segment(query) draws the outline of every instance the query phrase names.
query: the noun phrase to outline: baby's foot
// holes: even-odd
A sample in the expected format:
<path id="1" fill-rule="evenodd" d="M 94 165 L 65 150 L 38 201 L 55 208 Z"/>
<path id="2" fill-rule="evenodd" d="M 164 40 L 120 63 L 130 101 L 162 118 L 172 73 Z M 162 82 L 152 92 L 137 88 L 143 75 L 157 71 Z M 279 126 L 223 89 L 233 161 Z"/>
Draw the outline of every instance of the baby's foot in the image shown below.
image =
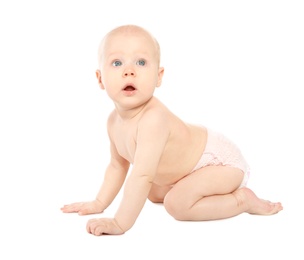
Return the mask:
<path id="1" fill-rule="evenodd" d="M 264 215 L 270 215 L 275 214 L 282 210 L 283 208 L 280 202 L 275 203 L 265 200 L 258 198 L 253 191 L 248 188 L 242 188 L 240 189 L 235 191 L 234 193 L 238 199 L 239 199 L 241 204 L 246 205 L 247 205 L 247 210 L 244 211 L 251 214 Z"/>

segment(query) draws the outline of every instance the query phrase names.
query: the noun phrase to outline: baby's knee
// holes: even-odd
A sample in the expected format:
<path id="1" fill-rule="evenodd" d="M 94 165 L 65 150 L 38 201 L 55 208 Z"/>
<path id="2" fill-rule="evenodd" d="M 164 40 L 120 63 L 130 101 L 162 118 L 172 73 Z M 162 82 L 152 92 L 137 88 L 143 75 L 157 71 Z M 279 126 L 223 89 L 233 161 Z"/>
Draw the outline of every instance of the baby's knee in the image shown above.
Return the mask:
<path id="1" fill-rule="evenodd" d="M 164 206 L 167 212 L 174 218 L 181 221 L 183 220 L 187 220 L 187 216 L 186 215 L 188 210 L 187 209 L 184 204 L 179 202 L 182 202 L 172 194 L 169 192 L 164 199 Z"/>

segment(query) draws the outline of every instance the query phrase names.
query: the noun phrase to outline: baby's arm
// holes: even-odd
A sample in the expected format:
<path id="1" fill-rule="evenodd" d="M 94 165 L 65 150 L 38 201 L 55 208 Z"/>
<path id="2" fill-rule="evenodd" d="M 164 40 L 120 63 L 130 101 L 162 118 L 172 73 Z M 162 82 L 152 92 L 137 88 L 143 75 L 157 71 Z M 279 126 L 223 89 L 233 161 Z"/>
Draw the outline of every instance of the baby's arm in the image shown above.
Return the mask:
<path id="1" fill-rule="evenodd" d="M 95 219 L 89 222 L 87 226 L 88 232 L 96 235 L 100 235 L 104 233 L 113 234 L 124 233 L 132 227 L 144 205 L 150 191 L 151 186 L 158 168 L 159 162 L 169 136 L 168 120 L 166 120 L 159 114 L 156 115 L 150 114 L 141 119 L 138 127 L 136 143 L 137 143 L 133 167 L 129 177 L 127 179 L 125 186 L 122 200 L 118 209 L 113 219 Z"/>
<path id="2" fill-rule="evenodd" d="M 98 193 L 95 200 L 91 201 L 83 202 L 78 202 L 66 205 L 61 208 L 62 212 L 67 213 L 71 213 L 78 212 L 79 215 L 83 215 L 99 213 L 103 212 L 111 203 L 114 199 L 118 193 L 125 179 L 129 166 L 129 162 L 124 162 L 124 164 L 119 164 L 116 159 L 112 157 L 111 161 L 107 168 L 105 173 L 104 180 Z"/>
<path id="3" fill-rule="evenodd" d="M 119 208 L 115 215 L 115 219 L 120 227 L 125 231 L 132 227 L 144 205 L 150 191 L 152 183 L 158 168 L 159 162 L 168 139 L 169 133 L 168 121 L 163 114 L 153 113 L 148 112 L 141 121 L 138 127 L 137 141 L 137 145 L 132 172 L 126 182 L 123 197 Z"/>
<path id="4" fill-rule="evenodd" d="M 114 144 L 111 139 L 109 134 L 110 142 L 111 160 L 105 172 L 104 179 L 99 191 L 97 195 L 95 200 L 91 201 L 83 202 L 78 202 L 66 205 L 61 208 L 62 212 L 67 213 L 71 213 L 78 212 L 79 215 L 83 215 L 99 213 L 103 212 L 111 203 L 114 199 L 120 190 L 125 179 L 129 168 L 130 163 L 120 156 L 117 151 Z"/>
<path id="5" fill-rule="evenodd" d="M 103 182 L 101 187 L 95 199 L 102 205 L 103 210 L 107 208 L 112 202 L 120 190 L 125 180 L 130 164 L 130 163 L 119 155 L 114 145 L 111 141 L 111 160 L 106 170 Z"/>

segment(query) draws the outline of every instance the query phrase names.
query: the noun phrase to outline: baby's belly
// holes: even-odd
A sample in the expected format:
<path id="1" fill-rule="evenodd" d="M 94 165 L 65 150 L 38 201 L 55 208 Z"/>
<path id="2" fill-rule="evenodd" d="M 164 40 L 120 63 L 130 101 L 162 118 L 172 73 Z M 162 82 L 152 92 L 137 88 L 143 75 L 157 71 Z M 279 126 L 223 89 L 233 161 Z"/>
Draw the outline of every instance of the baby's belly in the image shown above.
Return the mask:
<path id="1" fill-rule="evenodd" d="M 186 176 L 190 173 L 188 170 L 187 172 L 179 173 L 174 173 L 176 174 L 170 173 L 157 173 L 154 179 L 153 183 L 154 183 L 160 186 L 169 186 L 174 184 Z"/>

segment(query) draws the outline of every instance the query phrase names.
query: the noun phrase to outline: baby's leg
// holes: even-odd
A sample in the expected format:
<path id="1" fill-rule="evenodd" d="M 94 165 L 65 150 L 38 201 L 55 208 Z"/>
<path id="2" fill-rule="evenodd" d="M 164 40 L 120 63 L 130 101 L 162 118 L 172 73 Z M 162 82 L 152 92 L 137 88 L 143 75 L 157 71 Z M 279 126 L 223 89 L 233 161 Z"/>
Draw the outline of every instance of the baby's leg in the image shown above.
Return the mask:
<path id="1" fill-rule="evenodd" d="M 164 204 L 167 211 L 175 218 L 179 220 L 211 220 L 227 218 L 235 216 L 245 212 L 262 215 L 270 215 L 278 212 L 283 209 L 280 203 L 272 203 L 258 198 L 250 189 L 246 188 L 238 189 L 242 181 L 244 173 L 239 169 L 225 166 L 209 166 L 200 169 L 180 180 L 167 194 L 164 200 Z"/>

